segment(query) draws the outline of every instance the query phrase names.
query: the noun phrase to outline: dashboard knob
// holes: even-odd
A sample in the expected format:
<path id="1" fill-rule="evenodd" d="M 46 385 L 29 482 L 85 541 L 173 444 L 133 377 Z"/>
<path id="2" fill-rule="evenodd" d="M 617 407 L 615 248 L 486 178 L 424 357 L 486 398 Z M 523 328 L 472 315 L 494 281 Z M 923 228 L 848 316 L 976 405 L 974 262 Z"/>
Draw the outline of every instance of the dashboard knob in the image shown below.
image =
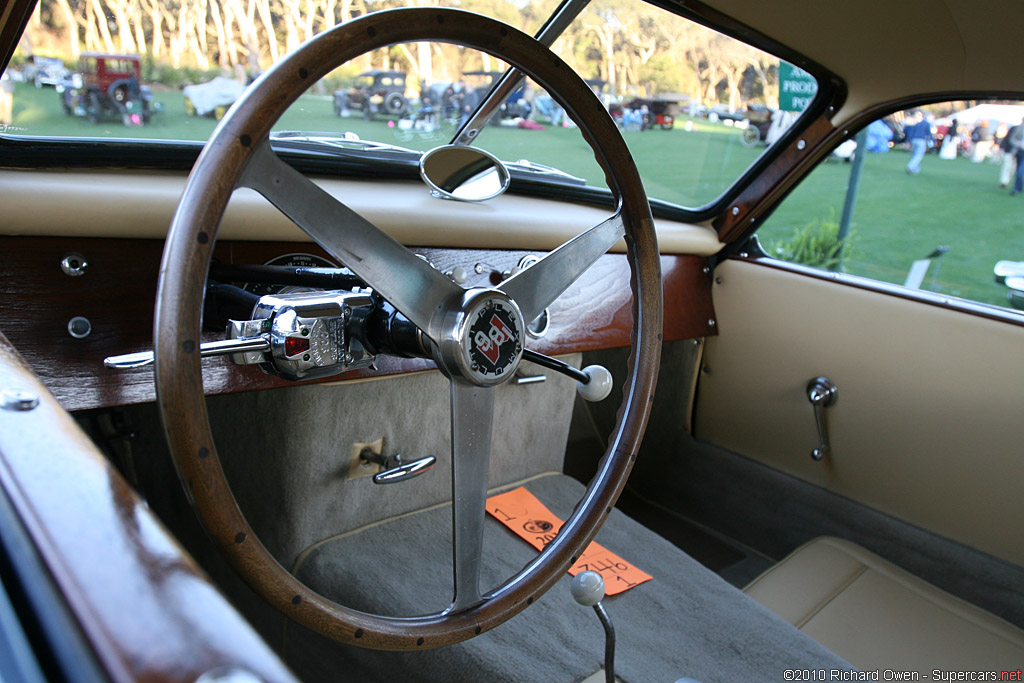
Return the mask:
<path id="1" fill-rule="evenodd" d="M 605 584 L 602 577 L 596 572 L 588 570 L 580 573 L 573 578 L 571 582 L 571 592 L 574 599 L 580 604 L 587 607 L 592 607 L 601 602 L 605 595 Z"/>
<path id="2" fill-rule="evenodd" d="M 605 399 L 611 392 L 614 383 L 611 373 L 605 367 L 598 365 L 590 365 L 583 369 L 583 373 L 587 375 L 589 379 L 587 383 L 577 382 L 577 390 L 580 396 L 587 401 L 596 402 Z"/>

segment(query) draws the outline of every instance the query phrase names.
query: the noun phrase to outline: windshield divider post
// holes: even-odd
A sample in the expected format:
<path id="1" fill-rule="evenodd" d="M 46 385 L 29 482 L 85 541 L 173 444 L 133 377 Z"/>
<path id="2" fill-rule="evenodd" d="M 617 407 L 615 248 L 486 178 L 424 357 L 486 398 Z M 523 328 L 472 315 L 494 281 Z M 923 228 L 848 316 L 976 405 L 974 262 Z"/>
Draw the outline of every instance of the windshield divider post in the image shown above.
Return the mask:
<path id="1" fill-rule="evenodd" d="M 471 145 L 480 132 L 525 78 L 525 74 L 515 67 L 510 67 L 490 89 L 452 139 L 451 144 L 458 145 Z M 547 47 L 551 47 L 554 42 L 586 7 L 591 0 L 564 0 L 561 4 L 542 26 L 534 38 Z"/>

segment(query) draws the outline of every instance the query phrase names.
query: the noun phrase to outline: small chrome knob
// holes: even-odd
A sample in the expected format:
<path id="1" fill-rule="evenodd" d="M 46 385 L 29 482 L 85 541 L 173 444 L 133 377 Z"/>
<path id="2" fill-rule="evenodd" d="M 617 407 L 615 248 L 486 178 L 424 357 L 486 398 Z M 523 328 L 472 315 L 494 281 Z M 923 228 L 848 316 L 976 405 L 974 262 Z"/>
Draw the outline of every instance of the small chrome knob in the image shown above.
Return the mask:
<path id="1" fill-rule="evenodd" d="M 72 252 L 65 255 L 60 264 L 63 272 L 70 277 L 78 277 L 84 275 L 88 267 L 88 263 L 82 254 L 76 252 Z"/>
<path id="2" fill-rule="evenodd" d="M 91 322 L 86 318 L 82 316 L 75 316 L 69 320 L 67 327 L 68 333 L 73 337 L 77 339 L 83 339 L 90 335 L 92 328 Z"/>

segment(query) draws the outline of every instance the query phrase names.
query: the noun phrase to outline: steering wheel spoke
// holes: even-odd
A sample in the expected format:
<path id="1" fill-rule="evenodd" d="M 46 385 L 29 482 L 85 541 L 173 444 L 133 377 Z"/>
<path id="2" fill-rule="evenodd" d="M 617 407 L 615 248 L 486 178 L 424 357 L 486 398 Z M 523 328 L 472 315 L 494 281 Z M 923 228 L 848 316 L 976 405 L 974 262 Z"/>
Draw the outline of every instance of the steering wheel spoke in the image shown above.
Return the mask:
<path id="1" fill-rule="evenodd" d="M 458 611 L 481 602 L 480 575 L 482 563 L 483 537 L 495 390 L 491 388 L 476 386 L 454 378 L 451 384 L 452 464 L 454 576 L 455 590 L 451 610 Z"/>
<path id="2" fill-rule="evenodd" d="M 435 315 L 447 301 L 461 293 L 461 287 L 411 252 L 398 242 L 283 161 L 273 151 L 268 140 L 264 140 L 256 149 L 239 183 L 258 192 L 295 223 L 329 253 L 339 260 L 429 336 L 436 340 Z"/>
<path id="3" fill-rule="evenodd" d="M 532 320 L 538 316 L 592 265 L 625 235 L 621 213 L 617 213 L 611 217 L 560 246 L 546 256 L 502 283 L 499 288 L 516 301 L 526 320 Z"/>

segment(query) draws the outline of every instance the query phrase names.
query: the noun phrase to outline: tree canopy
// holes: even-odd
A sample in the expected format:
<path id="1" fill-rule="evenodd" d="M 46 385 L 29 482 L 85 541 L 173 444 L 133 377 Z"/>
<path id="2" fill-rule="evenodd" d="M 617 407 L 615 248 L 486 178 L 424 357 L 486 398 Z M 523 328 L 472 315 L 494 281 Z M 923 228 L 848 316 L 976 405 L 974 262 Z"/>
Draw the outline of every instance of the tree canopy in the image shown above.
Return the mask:
<path id="1" fill-rule="evenodd" d="M 352 18 L 390 7 L 439 5 L 439 0 L 40 0 L 22 45 L 22 51 L 52 53 L 73 63 L 83 50 L 143 54 L 151 64 L 207 72 L 215 70 L 234 75 L 255 75 L 316 34 Z M 776 105 L 778 59 L 638 0 L 594 0 L 552 47 L 585 78 L 601 82 L 609 96 L 651 96 L 670 92 L 705 104 L 726 103 L 734 109 L 751 100 Z M 398 45 L 363 56 L 360 63 L 348 67 L 349 74 L 372 68 L 396 68 L 412 74 L 411 82 L 427 83 L 458 79 L 463 71 L 504 69 L 495 59 L 451 45 Z M 534 34 L 556 5 L 557 0 L 461 0 L 457 6 L 497 18 Z"/>

